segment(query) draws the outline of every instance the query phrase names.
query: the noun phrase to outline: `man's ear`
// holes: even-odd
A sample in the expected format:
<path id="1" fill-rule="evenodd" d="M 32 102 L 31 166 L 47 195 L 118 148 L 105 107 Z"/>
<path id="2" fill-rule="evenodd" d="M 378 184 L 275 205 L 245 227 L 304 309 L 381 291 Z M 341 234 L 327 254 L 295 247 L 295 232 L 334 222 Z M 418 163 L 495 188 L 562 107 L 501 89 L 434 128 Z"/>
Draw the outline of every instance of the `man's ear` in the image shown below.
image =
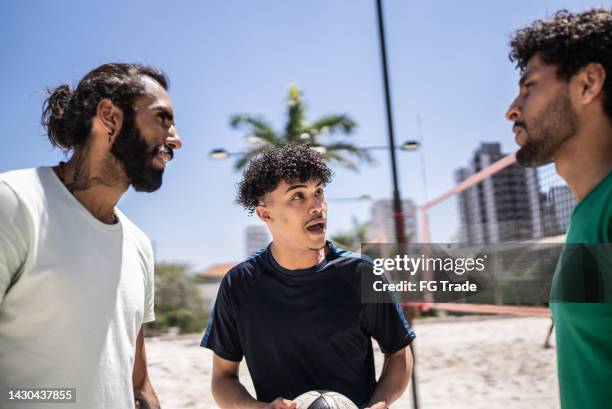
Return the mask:
<path id="1" fill-rule="evenodd" d="M 266 205 L 262 204 L 263 205 L 258 205 L 255 210 L 256 213 L 260 220 L 261 220 L 265 223 L 267 223 L 271 221 L 270 212 L 269 214 L 269 209 Z"/>
<path id="2" fill-rule="evenodd" d="M 107 98 L 103 98 L 98 104 L 96 112 L 96 118 L 103 132 L 105 132 L 109 143 L 112 144 L 119 132 L 123 124 L 124 115 L 121 109 L 115 106 L 111 100 Z"/>
<path id="3" fill-rule="evenodd" d="M 606 70 L 600 63 L 590 63 L 580 70 L 576 75 L 576 79 L 580 92 L 579 100 L 583 105 L 587 105 L 602 95 L 603 86 L 606 78 Z"/>

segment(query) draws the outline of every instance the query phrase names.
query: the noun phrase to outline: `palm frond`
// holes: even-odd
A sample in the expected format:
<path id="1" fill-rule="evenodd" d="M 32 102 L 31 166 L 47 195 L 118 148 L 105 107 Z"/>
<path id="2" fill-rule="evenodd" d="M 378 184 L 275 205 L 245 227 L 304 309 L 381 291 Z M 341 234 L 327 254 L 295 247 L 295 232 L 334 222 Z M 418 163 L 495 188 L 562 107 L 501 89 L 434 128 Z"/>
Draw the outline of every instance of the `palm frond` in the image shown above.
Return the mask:
<path id="1" fill-rule="evenodd" d="M 279 146 L 279 145 L 268 144 L 260 146 L 255 147 L 245 152 L 238 158 L 234 164 L 234 168 L 239 171 L 243 169 L 249 162 L 252 158 L 261 153 Z"/>
<path id="2" fill-rule="evenodd" d="M 291 86 L 289 90 L 289 94 L 287 104 L 287 121 L 284 138 L 289 143 L 300 143 L 299 139 L 304 129 L 305 106 L 301 98 L 301 93 L 297 87 Z"/>
<path id="3" fill-rule="evenodd" d="M 230 117 L 230 124 L 233 129 L 238 129 L 246 125 L 250 126 L 254 129 L 264 131 L 262 132 L 273 131 L 272 127 L 266 120 L 261 117 L 248 114 L 235 114 Z"/>
<path id="4" fill-rule="evenodd" d="M 235 114 L 230 117 L 230 124 L 233 129 L 237 129 L 248 128 L 250 132 L 246 136 L 252 134 L 269 143 L 276 144 L 280 142 L 280 139 L 269 123 L 260 117 L 247 114 Z"/>
<path id="5" fill-rule="evenodd" d="M 315 123 L 310 126 L 310 128 L 315 130 L 319 133 L 326 131 L 332 133 L 340 132 L 347 135 L 353 131 L 356 126 L 356 122 L 351 118 L 346 115 L 340 114 L 331 114 L 318 119 Z"/>
<path id="6" fill-rule="evenodd" d="M 325 155 L 326 159 L 330 162 L 336 162 L 338 163 L 342 166 L 350 170 L 354 171 L 358 171 L 358 169 L 354 162 L 340 154 L 336 151 L 327 151 Z"/>
<path id="7" fill-rule="evenodd" d="M 374 163 L 374 159 L 370 153 L 366 150 L 358 147 L 348 142 L 335 142 L 337 143 L 323 144 L 323 145 L 328 151 L 335 152 L 344 152 L 349 153 L 358 157 L 359 159 L 368 163 Z"/>

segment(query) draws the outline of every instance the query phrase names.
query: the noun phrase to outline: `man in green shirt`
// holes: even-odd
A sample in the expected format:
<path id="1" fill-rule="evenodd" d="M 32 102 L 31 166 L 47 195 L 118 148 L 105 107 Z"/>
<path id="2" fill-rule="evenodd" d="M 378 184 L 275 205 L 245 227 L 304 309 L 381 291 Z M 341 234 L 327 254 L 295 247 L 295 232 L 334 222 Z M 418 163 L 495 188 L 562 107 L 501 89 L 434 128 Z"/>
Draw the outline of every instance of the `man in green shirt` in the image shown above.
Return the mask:
<path id="1" fill-rule="evenodd" d="M 609 245 L 612 241 L 612 8 L 597 8 L 580 13 L 558 12 L 548 21 L 539 20 L 515 33 L 511 41 L 510 58 L 521 72 L 519 94 L 509 107 L 506 117 L 514 123 L 513 130 L 518 144 L 517 161 L 524 166 L 538 166 L 554 162 L 558 173 L 566 181 L 578 200 L 567 234 L 565 247 L 555 273 L 551 290 L 551 308 L 556 325 L 558 368 L 561 404 L 563 409 L 595 409 L 612 407 L 612 305 L 609 294 L 601 293 L 606 285 L 612 289 L 612 273 L 605 261 L 610 259 Z"/>

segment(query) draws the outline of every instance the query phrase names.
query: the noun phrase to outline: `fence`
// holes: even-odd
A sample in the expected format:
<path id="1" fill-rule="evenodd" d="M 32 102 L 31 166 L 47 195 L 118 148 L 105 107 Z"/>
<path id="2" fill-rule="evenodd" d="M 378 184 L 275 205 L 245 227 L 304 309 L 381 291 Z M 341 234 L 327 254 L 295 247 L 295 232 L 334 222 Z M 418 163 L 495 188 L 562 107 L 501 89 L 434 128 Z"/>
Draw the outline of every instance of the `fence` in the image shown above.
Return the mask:
<path id="1" fill-rule="evenodd" d="M 570 220 L 571 213 L 576 204 L 574 196 L 562 179 L 557 175 L 553 164 L 538 168 L 525 168 L 517 164 L 515 154 L 510 154 L 485 167 L 475 159 L 470 167 L 459 169 L 456 173 L 457 184 L 454 188 L 419 206 L 420 232 L 420 241 L 424 243 L 461 243 L 472 244 L 518 242 L 538 242 L 547 243 L 562 242 Z"/>
<path id="2" fill-rule="evenodd" d="M 553 164 L 538 168 L 526 168 L 517 164 L 515 153 L 491 161 L 492 156 L 487 150 L 478 152 L 468 167 L 458 169 L 455 174 L 457 185 L 448 191 L 419 206 L 420 238 L 421 243 L 460 243 L 466 245 L 517 243 L 563 243 L 571 214 L 576 204 L 574 196 L 562 179 L 557 175 Z M 516 314 L 521 315 L 549 315 L 548 308 L 540 306 L 522 307 L 504 305 L 504 299 L 500 298 L 497 303 L 485 304 L 418 303 L 420 307 L 451 311 Z M 544 281 L 549 281 L 555 262 L 555 258 L 538 274 L 547 276 Z M 530 277 L 534 279 L 542 281 L 542 277 Z"/>

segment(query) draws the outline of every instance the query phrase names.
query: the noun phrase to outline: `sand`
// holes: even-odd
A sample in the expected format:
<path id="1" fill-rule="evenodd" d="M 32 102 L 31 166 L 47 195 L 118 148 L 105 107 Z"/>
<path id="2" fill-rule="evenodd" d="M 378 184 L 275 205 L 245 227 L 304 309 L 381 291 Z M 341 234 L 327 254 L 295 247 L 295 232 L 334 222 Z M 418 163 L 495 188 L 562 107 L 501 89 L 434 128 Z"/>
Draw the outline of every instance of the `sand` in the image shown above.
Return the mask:
<path id="1" fill-rule="evenodd" d="M 414 344 L 417 358 L 416 371 L 418 394 L 421 409 L 482 409 L 486 408 L 523 409 L 559 409 L 555 354 L 555 348 L 545 349 L 542 346 L 551 321 L 545 317 L 483 317 L 433 319 L 418 321 L 414 327 L 418 337 Z M 200 336 L 190 336 L 150 338 L 146 342 L 150 378 L 163 407 L 172 409 L 189 408 L 205 409 L 216 408 L 210 389 L 212 366 L 212 351 L 199 347 Z M 403 396 L 393 404 L 392 408 L 413 408 L 410 386 Z M 242 363 L 240 373 L 241 381 L 254 396 L 247 367 Z M 377 375 L 382 365 L 382 354 L 375 344 Z"/>

